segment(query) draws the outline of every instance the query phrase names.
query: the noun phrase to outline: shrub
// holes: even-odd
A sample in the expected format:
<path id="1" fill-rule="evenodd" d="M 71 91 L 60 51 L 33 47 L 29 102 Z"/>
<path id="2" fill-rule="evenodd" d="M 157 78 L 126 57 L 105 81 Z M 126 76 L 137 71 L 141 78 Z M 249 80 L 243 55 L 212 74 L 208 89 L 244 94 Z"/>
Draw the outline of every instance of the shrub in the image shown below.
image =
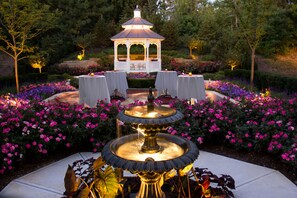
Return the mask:
<path id="1" fill-rule="evenodd" d="M 154 88 L 155 86 L 155 78 L 148 79 L 146 78 L 137 78 L 139 79 L 128 78 L 127 80 L 129 88 L 147 88 L 151 87 Z"/>
<path id="2" fill-rule="evenodd" d="M 255 72 L 254 84 L 258 89 L 263 91 L 267 89 L 270 89 L 278 91 L 285 91 L 289 94 L 296 93 L 297 91 L 297 78 L 279 76 L 279 75 L 272 74 L 260 72 L 256 71 L 258 72 Z M 250 70 L 237 69 L 232 71 L 230 70 L 224 70 L 225 72 L 225 76 L 228 78 L 235 79 L 239 79 L 243 81 L 249 81 L 250 79 Z"/>

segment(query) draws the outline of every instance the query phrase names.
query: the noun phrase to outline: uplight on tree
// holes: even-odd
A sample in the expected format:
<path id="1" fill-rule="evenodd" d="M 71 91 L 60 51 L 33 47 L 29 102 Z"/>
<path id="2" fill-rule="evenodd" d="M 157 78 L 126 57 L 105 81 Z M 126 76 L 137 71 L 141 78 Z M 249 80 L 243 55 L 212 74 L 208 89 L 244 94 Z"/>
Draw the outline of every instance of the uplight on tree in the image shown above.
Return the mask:
<path id="1" fill-rule="evenodd" d="M 231 68 L 231 71 L 233 71 L 235 67 L 237 67 L 239 65 L 238 61 L 234 60 L 230 60 L 229 59 L 228 64 Z"/>
<path id="2" fill-rule="evenodd" d="M 31 66 L 36 69 L 39 69 L 39 73 L 41 73 L 42 66 L 43 68 L 45 66 L 45 62 L 43 60 L 39 59 L 40 60 L 35 60 L 31 62 L 30 60 L 30 62 Z"/>

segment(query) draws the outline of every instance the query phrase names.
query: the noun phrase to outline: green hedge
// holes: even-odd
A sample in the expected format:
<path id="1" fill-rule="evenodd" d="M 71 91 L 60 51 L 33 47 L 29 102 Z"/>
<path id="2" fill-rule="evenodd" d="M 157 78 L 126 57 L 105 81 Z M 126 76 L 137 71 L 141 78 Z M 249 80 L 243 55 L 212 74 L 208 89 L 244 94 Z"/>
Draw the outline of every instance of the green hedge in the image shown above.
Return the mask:
<path id="1" fill-rule="evenodd" d="M 286 91 L 288 94 L 297 93 L 297 78 L 288 77 L 280 76 L 276 74 L 267 73 L 255 71 L 254 81 L 254 85 L 260 90 L 271 89 L 278 91 L 282 91 L 280 92 Z M 239 79 L 245 81 L 250 81 L 250 70 L 237 69 L 237 70 L 230 71 L 232 70 L 225 70 L 225 76 L 228 78 L 234 78 Z"/>
<path id="2" fill-rule="evenodd" d="M 26 75 L 19 75 L 19 84 L 28 83 L 45 82 L 48 78 L 48 74 L 46 73 L 30 73 Z M 2 89 L 4 88 L 11 87 L 15 86 L 15 77 L 13 76 L 6 77 L 8 76 L 4 77 L 0 77 L 0 88 Z"/>
<path id="3" fill-rule="evenodd" d="M 151 87 L 154 88 L 155 86 L 155 79 L 153 78 L 149 79 L 147 78 L 143 79 L 145 78 L 133 79 L 129 78 L 127 79 L 128 83 L 128 87 L 131 88 L 147 88 Z"/>

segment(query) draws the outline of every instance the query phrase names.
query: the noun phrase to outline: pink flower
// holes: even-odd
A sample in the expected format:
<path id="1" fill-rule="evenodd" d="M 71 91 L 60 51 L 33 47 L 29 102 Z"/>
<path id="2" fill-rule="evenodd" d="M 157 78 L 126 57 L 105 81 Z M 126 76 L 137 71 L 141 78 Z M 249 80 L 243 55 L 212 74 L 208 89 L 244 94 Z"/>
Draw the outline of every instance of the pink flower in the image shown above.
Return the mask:
<path id="1" fill-rule="evenodd" d="M 70 143 L 66 143 L 66 147 L 68 148 L 72 145 Z"/>
<path id="2" fill-rule="evenodd" d="M 253 146 L 252 143 L 248 143 L 248 145 L 247 145 L 249 148 Z"/>
<path id="3" fill-rule="evenodd" d="M 198 143 L 201 144 L 203 143 L 203 137 L 198 137 L 197 140 Z"/>
<path id="4" fill-rule="evenodd" d="M 60 140 L 62 139 L 58 137 L 57 136 L 55 140 L 58 142 L 62 141 Z"/>
<path id="5" fill-rule="evenodd" d="M 100 119 L 103 121 L 107 120 L 108 118 L 108 117 L 105 113 L 101 113 L 100 115 Z"/>
<path id="6" fill-rule="evenodd" d="M 8 160 L 7 163 L 8 165 L 12 164 L 12 160 Z"/>
<path id="7" fill-rule="evenodd" d="M 52 120 L 49 125 L 51 127 L 53 127 L 57 125 L 57 122 L 56 122 Z"/>
<path id="8" fill-rule="evenodd" d="M 186 122 L 185 121 L 185 125 L 189 127 L 191 126 L 190 123 Z"/>
<path id="9" fill-rule="evenodd" d="M 30 144 L 26 144 L 25 147 L 28 149 L 30 149 L 31 145 Z"/>
<path id="10" fill-rule="evenodd" d="M 177 134 L 177 132 L 178 131 L 174 130 L 170 133 L 173 135 Z"/>
<path id="11" fill-rule="evenodd" d="M 94 138 L 92 136 L 90 139 L 90 142 L 94 142 Z"/>
<path id="12" fill-rule="evenodd" d="M 233 144 L 236 143 L 236 140 L 234 138 L 229 141 Z"/>
<path id="13" fill-rule="evenodd" d="M 4 128 L 3 131 L 4 134 L 9 133 L 11 129 L 9 128 Z"/>

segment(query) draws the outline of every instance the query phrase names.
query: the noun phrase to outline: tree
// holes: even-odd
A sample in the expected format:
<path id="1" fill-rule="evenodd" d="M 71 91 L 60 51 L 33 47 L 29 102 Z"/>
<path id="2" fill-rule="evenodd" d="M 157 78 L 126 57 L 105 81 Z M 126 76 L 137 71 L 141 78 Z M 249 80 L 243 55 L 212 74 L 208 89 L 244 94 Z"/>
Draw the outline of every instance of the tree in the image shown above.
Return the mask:
<path id="1" fill-rule="evenodd" d="M 161 31 L 161 35 L 165 37 L 165 39 L 162 43 L 162 48 L 164 49 L 171 50 L 175 50 L 177 47 L 177 42 L 179 37 L 178 36 L 178 32 L 177 27 L 174 21 L 172 20 L 170 20 L 165 22 Z"/>
<path id="2" fill-rule="evenodd" d="M 247 42 L 251 52 L 251 72 L 250 79 L 251 89 L 253 89 L 254 78 L 255 62 L 255 58 L 256 50 L 266 33 L 265 28 L 268 22 L 268 17 L 271 16 L 276 9 L 275 4 L 273 0 L 231 0 L 231 2 L 234 13 L 238 19 L 238 28 L 237 28 L 239 36 L 243 37 Z"/>
<path id="3" fill-rule="evenodd" d="M 35 55 L 34 55 L 29 58 L 29 62 L 31 66 L 32 67 L 36 69 L 39 69 L 39 73 L 41 73 L 42 66 L 43 68 L 45 65 L 45 59 L 40 55 L 42 54 L 37 54 Z"/>
<path id="4" fill-rule="evenodd" d="M 80 60 L 84 58 L 85 54 L 85 49 L 90 46 L 93 42 L 95 38 L 95 35 L 91 33 L 83 35 L 82 36 L 78 36 L 74 41 L 77 46 L 81 48 L 82 51 L 80 55 L 78 55 L 78 59 Z"/>
<path id="5" fill-rule="evenodd" d="M 45 4 L 40 4 L 35 0 L 2 0 L 0 4 L 0 41 L 2 41 L 0 48 L 0 50 L 12 57 L 14 61 L 14 69 L 17 93 L 19 93 L 18 66 L 18 61 L 28 57 L 27 54 L 33 52 L 34 47 L 29 45 L 28 42 L 43 32 L 49 29 L 53 23 L 55 18 L 55 13 L 49 13 L 49 6 Z"/>

